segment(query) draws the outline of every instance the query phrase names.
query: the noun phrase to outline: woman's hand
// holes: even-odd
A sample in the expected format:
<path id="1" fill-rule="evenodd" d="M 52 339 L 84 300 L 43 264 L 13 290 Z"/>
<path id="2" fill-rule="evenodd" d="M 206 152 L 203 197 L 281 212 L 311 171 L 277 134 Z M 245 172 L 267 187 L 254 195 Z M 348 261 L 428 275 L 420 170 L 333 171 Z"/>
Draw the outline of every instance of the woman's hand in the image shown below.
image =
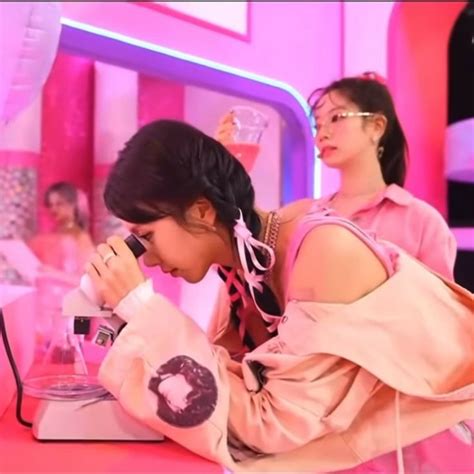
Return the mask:
<path id="1" fill-rule="evenodd" d="M 90 277 L 97 291 L 103 299 L 107 306 L 115 308 L 118 304 L 126 295 L 140 284 L 146 280 L 140 268 L 137 260 L 122 238 L 117 236 L 113 236 L 107 239 L 107 244 L 100 244 L 86 267 L 86 271 Z"/>
<path id="2" fill-rule="evenodd" d="M 236 129 L 236 126 L 234 121 L 234 117 L 232 112 L 228 112 L 220 118 L 215 134 L 215 139 L 221 143 L 221 144 L 225 145 L 229 143 L 234 143 L 234 133 Z"/>

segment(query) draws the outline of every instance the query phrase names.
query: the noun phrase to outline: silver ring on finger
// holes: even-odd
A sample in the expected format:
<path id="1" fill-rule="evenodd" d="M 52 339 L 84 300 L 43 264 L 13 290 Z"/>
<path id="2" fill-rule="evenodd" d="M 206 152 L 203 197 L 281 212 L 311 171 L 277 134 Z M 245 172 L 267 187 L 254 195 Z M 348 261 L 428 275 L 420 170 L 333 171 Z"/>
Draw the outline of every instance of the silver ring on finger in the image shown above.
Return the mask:
<path id="1" fill-rule="evenodd" d="M 103 261 L 105 265 L 106 265 L 108 261 L 112 258 L 116 256 L 116 254 L 112 251 L 110 252 L 109 252 L 103 257 Z"/>

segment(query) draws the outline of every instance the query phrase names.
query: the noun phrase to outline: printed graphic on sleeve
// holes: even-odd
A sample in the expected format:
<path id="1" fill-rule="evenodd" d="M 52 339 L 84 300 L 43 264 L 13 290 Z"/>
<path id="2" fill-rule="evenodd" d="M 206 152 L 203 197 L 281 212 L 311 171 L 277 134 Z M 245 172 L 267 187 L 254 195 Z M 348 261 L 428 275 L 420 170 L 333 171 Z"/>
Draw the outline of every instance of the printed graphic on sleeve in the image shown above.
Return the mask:
<path id="1" fill-rule="evenodd" d="M 213 374 L 205 367 L 199 364 L 193 359 L 187 356 L 176 356 L 159 367 L 156 377 L 152 377 L 147 388 L 157 395 L 158 399 L 157 415 L 168 424 L 179 427 L 193 427 L 201 424 L 211 416 L 215 409 L 217 401 L 217 386 Z"/>

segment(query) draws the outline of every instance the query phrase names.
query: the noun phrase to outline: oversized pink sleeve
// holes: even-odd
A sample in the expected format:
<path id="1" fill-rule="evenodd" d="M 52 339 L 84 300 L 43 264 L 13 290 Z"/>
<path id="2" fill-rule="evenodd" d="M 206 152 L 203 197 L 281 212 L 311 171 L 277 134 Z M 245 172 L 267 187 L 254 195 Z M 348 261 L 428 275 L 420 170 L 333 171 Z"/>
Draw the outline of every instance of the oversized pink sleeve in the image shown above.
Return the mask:
<path id="1" fill-rule="evenodd" d="M 123 318 L 129 321 L 109 351 L 100 369 L 99 376 L 102 384 L 116 397 L 127 412 L 147 425 L 204 457 L 232 467 L 234 461 L 229 450 L 229 440 L 237 440 L 255 453 L 277 453 L 291 450 L 326 434 L 332 430 L 342 430 L 349 425 L 367 399 L 376 381 L 372 376 L 367 382 L 367 373 L 355 365 L 334 356 L 321 355 L 306 356 L 286 354 L 276 338 L 245 356 L 242 363 L 233 362 L 224 348 L 210 344 L 204 332 L 188 317 L 161 295 L 154 294 L 136 306 L 135 314 Z M 193 390 L 187 395 L 188 407 L 173 411 L 168 408 L 173 404 L 173 390 L 166 381 L 169 374 L 185 368 L 182 372 Z M 325 422 L 325 416 L 344 405 L 344 425 L 335 427 Z M 347 396 L 350 386 L 359 385 L 366 388 L 353 399 Z M 287 317 L 298 317 L 297 309 L 290 310 Z"/>

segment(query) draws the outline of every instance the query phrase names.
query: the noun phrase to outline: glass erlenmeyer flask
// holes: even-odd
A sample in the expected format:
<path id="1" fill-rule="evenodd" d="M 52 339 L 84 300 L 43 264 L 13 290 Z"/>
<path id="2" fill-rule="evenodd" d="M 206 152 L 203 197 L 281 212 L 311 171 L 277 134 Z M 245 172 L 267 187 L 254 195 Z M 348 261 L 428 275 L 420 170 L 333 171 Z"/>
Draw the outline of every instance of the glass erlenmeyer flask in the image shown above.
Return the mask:
<path id="1" fill-rule="evenodd" d="M 106 392 L 100 385 L 95 376 L 89 374 L 82 350 L 81 343 L 82 336 L 76 335 L 73 330 L 74 318 L 61 316 L 61 305 L 62 295 L 71 288 L 61 288 L 60 284 L 57 288 L 50 288 L 51 294 L 55 296 L 51 298 L 48 308 L 52 318 L 52 330 L 49 344 L 43 356 L 39 353 L 39 358 L 33 365 L 23 382 L 24 394 L 38 398 L 56 400 L 86 399 L 102 395 Z M 51 281 L 50 285 L 59 285 Z"/>

